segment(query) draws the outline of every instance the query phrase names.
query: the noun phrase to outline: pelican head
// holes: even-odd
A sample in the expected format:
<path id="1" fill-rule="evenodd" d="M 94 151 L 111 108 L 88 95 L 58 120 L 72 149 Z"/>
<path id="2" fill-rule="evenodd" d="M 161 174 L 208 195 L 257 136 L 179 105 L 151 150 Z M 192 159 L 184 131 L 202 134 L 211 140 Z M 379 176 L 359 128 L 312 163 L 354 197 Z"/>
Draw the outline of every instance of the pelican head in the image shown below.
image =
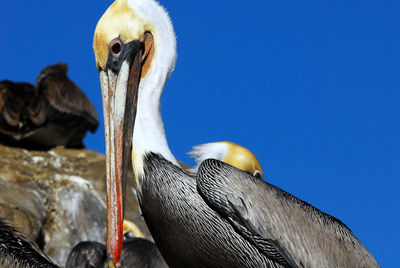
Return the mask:
<path id="1" fill-rule="evenodd" d="M 164 84 L 174 68 L 176 59 L 176 39 L 170 19 L 164 9 L 156 2 L 152 0 L 117 0 L 111 5 L 98 22 L 94 35 L 93 47 L 100 79 L 103 102 L 103 109 L 105 129 L 105 139 L 106 147 L 108 220 L 107 225 L 107 253 L 117 264 L 120 258 L 123 235 L 123 196 L 126 180 L 126 171 L 131 151 L 133 131 L 138 103 L 147 99 L 155 99 L 159 101 Z"/>
<path id="2" fill-rule="evenodd" d="M 205 159 L 212 158 L 220 160 L 228 164 L 244 171 L 251 174 L 256 177 L 263 179 L 263 172 L 260 164 L 257 158 L 251 151 L 244 147 L 234 143 L 227 141 L 223 141 L 217 142 L 203 144 L 194 146 L 192 151 L 188 153 L 196 162 L 196 166 L 189 171 L 196 173 L 199 166 Z"/>

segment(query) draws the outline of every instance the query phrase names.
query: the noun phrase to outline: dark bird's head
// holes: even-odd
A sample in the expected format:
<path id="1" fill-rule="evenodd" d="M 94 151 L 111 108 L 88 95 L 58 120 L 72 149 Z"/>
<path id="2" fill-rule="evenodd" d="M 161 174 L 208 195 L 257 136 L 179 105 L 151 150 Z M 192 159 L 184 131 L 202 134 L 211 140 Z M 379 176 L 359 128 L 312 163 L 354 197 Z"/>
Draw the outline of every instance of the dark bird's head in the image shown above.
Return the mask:
<path id="1" fill-rule="evenodd" d="M 27 99 L 25 100 L 30 100 L 34 95 L 36 91 L 36 89 L 32 84 L 25 82 L 14 82 L 7 80 L 2 80 L 4 81 L 0 81 L 0 97 L 6 94 L 8 95 L 6 96 L 13 96 L 13 98 L 18 98 L 22 100 Z M 0 107 L 2 107 L 1 103 Z"/>
<path id="2" fill-rule="evenodd" d="M 27 126 L 28 122 L 27 108 L 34 97 L 36 93 L 36 89 L 33 85 L 29 83 L 21 82 L 16 83 L 8 80 L 4 80 L 0 82 L 0 132 L 2 130 L 14 132 L 13 130 L 23 133 Z"/>
<path id="3" fill-rule="evenodd" d="M 78 268 L 99 267 L 105 267 L 106 256 L 106 249 L 105 245 L 99 242 L 93 241 L 83 241 L 74 246 L 67 259 L 65 267 L 68 268 Z"/>

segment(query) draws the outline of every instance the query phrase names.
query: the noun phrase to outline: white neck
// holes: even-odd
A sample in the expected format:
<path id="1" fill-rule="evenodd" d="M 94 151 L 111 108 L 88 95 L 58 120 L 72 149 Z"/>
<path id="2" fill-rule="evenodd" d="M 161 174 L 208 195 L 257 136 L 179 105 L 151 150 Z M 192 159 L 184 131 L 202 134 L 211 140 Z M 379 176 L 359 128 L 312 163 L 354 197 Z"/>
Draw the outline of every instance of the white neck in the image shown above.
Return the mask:
<path id="1" fill-rule="evenodd" d="M 143 173 L 143 156 L 147 153 L 151 152 L 160 154 L 166 159 L 177 165 L 177 161 L 169 149 L 160 112 L 160 100 L 162 91 L 165 83 L 174 68 L 176 59 L 176 41 L 175 36 L 171 22 L 165 10 L 154 1 L 142 1 L 128 1 L 131 6 L 142 18 L 146 18 L 152 26 L 152 32 L 154 40 L 154 54 L 150 68 L 144 78 L 142 78 L 139 86 L 136 118 L 134 128 L 133 137 L 132 160 L 136 178 Z"/>

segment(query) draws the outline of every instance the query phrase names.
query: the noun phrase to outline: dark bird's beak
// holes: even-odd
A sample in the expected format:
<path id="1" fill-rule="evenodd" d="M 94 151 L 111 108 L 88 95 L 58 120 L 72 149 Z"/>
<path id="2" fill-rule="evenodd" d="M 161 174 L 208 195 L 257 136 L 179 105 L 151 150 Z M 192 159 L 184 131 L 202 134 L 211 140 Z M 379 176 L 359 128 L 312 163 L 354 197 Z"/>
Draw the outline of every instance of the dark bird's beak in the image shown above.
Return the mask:
<path id="1" fill-rule="evenodd" d="M 131 151 L 133 131 L 136 113 L 138 90 L 142 69 L 142 61 L 144 50 L 144 42 L 138 41 L 134 41 L 124 44 L 118 37 L 110 42 L 108 60 L 105 69 L 100 69 L 100 79 L 103 101 L 103 108 L 105 131 L 106 165 L 107 169 L 107 211 L 108 215 L 107 226 L 107 254 L 117 265 L 119 262 L 122 248 L 123 232 L 123 218 L 125 193 L 127 172 Z"/>

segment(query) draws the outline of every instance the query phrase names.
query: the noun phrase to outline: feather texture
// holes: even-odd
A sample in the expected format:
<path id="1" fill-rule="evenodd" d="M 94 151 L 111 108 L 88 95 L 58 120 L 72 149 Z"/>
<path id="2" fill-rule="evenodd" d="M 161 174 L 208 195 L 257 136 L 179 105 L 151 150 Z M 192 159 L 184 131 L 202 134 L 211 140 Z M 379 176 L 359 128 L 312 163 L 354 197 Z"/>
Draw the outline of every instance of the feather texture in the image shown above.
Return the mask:
<path id="1" fill-rule="evenodd" d="M 236 231 L 258 248 L 264 254 L 280 263 L 284 262 L 291 267 L 379 267 L 373 257 L 345 224 L 333 217 L 319 210 L 307 203 L 280 189 L 264 181 L 256 179 L 246 173 L 215 159 L 209 159 L 202 162 L 197 175 L 197 186 L 201 195 L 212 208 L 234 226 Z"/>

